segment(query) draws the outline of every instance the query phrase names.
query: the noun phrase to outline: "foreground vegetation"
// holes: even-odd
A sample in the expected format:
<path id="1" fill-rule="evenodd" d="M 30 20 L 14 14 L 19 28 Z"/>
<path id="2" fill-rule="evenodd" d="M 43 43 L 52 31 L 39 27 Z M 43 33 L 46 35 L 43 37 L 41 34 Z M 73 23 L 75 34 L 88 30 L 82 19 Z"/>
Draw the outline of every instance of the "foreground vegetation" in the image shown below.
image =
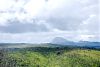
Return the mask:
<path id="1" fill-rule="evenodd" d="M 85 49 L 79 48 L 63 47 L 34 47 L 30 48 L 24 48 L 16 49 L 12 49 L 5 51 L 1 50 L 0 55 L 0 67 L 100 67 L 100 52 L 99 50 Z"/>

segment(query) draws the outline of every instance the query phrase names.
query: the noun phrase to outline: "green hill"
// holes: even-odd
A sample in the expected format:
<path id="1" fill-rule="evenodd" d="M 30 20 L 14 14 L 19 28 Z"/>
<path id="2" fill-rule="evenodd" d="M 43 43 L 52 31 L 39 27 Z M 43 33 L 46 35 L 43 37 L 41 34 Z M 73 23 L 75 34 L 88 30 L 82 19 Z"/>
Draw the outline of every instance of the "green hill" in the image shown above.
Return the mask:
<path id="1" fill-rule="evenodd" d="M 66 47 L 61 48 L 59 47 L 36 47 L 32 48 L 23 48 L 15 50 L 10 51 L 7 53 L 9 54 L 4 57 L 6 58 L 0 61 L 2 61 L 0 65 L 1 65 L 0 67 L 4 67 L 2 66 L 7 67 L 100 67 L 100 51 L 96 50 L 88 49 L 72 48 Z"/>

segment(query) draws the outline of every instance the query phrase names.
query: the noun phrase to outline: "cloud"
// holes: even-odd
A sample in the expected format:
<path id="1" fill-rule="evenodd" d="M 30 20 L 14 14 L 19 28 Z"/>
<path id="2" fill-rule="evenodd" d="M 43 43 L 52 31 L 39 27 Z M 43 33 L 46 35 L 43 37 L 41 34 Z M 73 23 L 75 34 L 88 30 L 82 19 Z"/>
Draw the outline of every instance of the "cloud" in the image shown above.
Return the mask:
<path id="1" fill-rule="evenodd" d="M 99 36 L 100 32 L 99 33 L 100 28 L 99 17 L 99 4 L 98 0 L 47 0 L 49 1 L 41 0 L 7 0 L 0 0 L 0 32 L 4 34 L 5 32 L 7 35 L 9 34 L 7 33 L 12 34 L 8 36 L 8 37 L 8 39 L 5 38 L 7 37 L 2 38 L 1 37 L 3 35 L 0 35 L 0 40 L 1 39 L 8 40 L 10 38 L 10 37 L 9 36 L 13 37 L 17 38 L 15 39 L 16 40 L 22 38 L 23 41 L 24 37 L 22 34 L 26 33 L 30 33 L 37 34 L 44 32 L 45 35 L 48 34 L 48 36 L 52 37 L 52 36 L 56 36 L 56 34 L 63 37 L 67 35 L 69 36 L 68 38 L 73 40 L 77 40 L 76 35 L 80 38 L 79 39 L 84 39 L 90 40 L 91 36 L 89 39 L 88 37 L 89 35 L 93 35 L 92 39 L 98 40 L 97 36 Z M 28 36 L 26 36 L 27 40 L 29 36 L 29 41 L 31 40 L 30 36 L 33 36 L 28 34 Z M 44 38 L 47 37 L 47 36 L 41 35 L 40 37 Z M 54 35 L 51 34 L 50 32 L 54 33 Z M 82 36 L 81 38 L 81 35 L 85 35 L 87 36 Z M 37 40 L 41 38 L 36 38 Z M 19 34 L 17 36 L 15 34 Z M 71 36 L 68 34 L 72 34 Z M 64 33 L 67 32 L 67 34 Z M 31 39 L 35 40 L 33 39 L 34 37 Z M 5 34 L 4 36 L 6 36 Z M 14 35 L 16 36 L 12 36 Z M 13 40 L 12 38 L 11 40 Z M 72 32 L 74 33 L 71 33 Z M 60 34 L 57 34 L 58 33 Z"/>
<path id="2" fill-rule="evenodd" d="M 71 30 L 75 31 L 73 30 L 77 30 L 81 29 L 81 26 L 84 27 L 84 30 L 88 30 L 92 32 L 94 32 L 95 29 L 98 29 L 94 27 L 96 26 L 97 24 L 99 28 L 99 19 L 98 21 L 99 17 L 98 19 L 99 10 L 98 1 L 93 0 L 89 1 L 91 0 L 83 0 L 85 1 L 79 0 L 74 0 L 68 1 L 70 0 L 65 1 L 67 0 L 61 0 L 63 1 L 61 5 L 59 6 L 61 7 L 56 7 L 55 9 L 51 10 L 46 13 L 45 17 L 48 23 L 54 28 L 65 31 Z M 87 22 L 86 21 L 88 27 L 87 28 L 85 24 L 83 24 L 83 21 L 85 21 L 89 19 L 89 18 L 92 20 L 90 20 Z M 93 15 L 94 15 L 96 16 L 91 18 L 89 17 Z M 88 22 L 89 22 L 91 23 L 88 24 Z M 49 8 L 48 9 L 49 11 Z"/>
<path id="3" fill-rule="evenodd" d="M 62 37 L 68 40 L 75 41 L 81 41 L 79 40 L 86 41 L 100 41 L 100 35 L 99 37 L 96 35 L 86 35 L 74 34 L 74 32 L 58 32 L 60 33 L 52 32 L 43 32 L 39 33 L 22 33 L 18 34 L 20 33 L 15 34 L 11 33 L 2 33 L 4 34 L 0 33 L 0 42 L 8 43 L 6 42 L 10 43 L 8 42 L 13 43 L 17 43 L 15 42 L 20 43 L 24 43 L 22 42 L 27 43 L 46 43 L 50 42 L 56 37 Z"/>
<path id="4" fill-rule="evenodd" d="M 31 20 L 30 22 L 32 23 L 28 23 L 27 21 L 22 21 L 22 22 L 16 19 L 13 20 L 9 20 L 8 22 L 10 22 L 8 25 L 4 26 L 0 26 L 0 31 L 6 33 L 21 33 L 34 32 L 47 32 L 49 30 L 46 25 L 41 23 L 42 24 L 38 24 L 38 23 Z"/>
<path id="5" fill-rule="evenodd" d="M 80 26 L 80 30 L 85 30 L 89 33 L 95 34 L 98 33 L 99 34 L 100 33 L 99 30 L 100 30 L 99 26 L 100 28 L 99 17 L 96 15 L 93 14 L 88 17 L 90 18 L 88 18 L 84 21 L 83 22 Z"/>

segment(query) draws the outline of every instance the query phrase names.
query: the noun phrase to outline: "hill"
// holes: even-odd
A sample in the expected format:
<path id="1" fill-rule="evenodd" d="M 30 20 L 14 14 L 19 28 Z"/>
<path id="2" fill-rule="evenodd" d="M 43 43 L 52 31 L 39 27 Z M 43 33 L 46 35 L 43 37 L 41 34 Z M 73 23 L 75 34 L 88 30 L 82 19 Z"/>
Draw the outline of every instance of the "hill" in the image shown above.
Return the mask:
<path id="1" fill-rule="evenodd" d="M 4 55 L 4 56 L 2 55 L 4 58 L 1 59 L 2 62 L 0 62 L 0 67 L 100 67 L 100 51 L 98 50 L 89 49 L 76 47 L 71 47 L 67 46 L 69 47 L 33 47 L 21 48 L 17 48 L 17 50 L 12 50 L 1 52 L 0 54 L 3 54 L 1 53 L 5 54 L 5 52 L 6 52 L 6 56 Z M 10 49 L 12 49 L 11 47 Z"/>
<path id="2" fill-rule="evenodd" d="M 86 47 L 91 47 L 100 49 L 100 42 L 96 42 L 84 41 L 80 41 L 76 42 L 67 40 L 61 37 L 57 37 L 53 39 L 51 43 L 52 44 L 56 44 L 64 46 L 69 46 L 67 45 L 71 46 L 75 46 Z"/>

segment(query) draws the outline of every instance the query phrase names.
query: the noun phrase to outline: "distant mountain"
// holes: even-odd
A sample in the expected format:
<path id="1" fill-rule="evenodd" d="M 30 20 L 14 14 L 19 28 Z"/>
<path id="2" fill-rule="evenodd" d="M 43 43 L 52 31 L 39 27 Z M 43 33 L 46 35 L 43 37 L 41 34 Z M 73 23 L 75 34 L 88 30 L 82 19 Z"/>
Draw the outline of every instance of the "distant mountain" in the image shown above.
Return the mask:
<path id="1" fill-rule="evenodd" d="M 74 43 L 75 42 L 71 41 L 65 39 L 61 37 L 57 37 L 53 39 L 51 43 L 54 44 L 67 45 L 73 45 Z"/>
<path id="2" fill-rule="evenodd" d="M 100 42 L 94 42 L 84 41 L 82 42 L 83 41 L 77 43 L 82 45 L 80 46 L 85 46 L 92 47 L 99 46 L 100 48 Z"/>
<path id="3" fill-rule="evenodd" d="M 57 37 L 55 38 L 49 43 L 42 43 L 38 44 L 28 43 L 0 43 L 0 48 L 19 48 L 32 47 L 55 47 L 68 46 L 73 46 L 77 47 L 77 46 L 81 47 L 85 47 L 94 48 L 100 49 L 100 42 L 95 42 L 83 41 L 75 42 L 67 40 L 61 37 Z"/>
<path id="4" fill-rule="evenodd" d="M 20 48 L 33 47 L 59 47 L 60 45 L 48 43 L 42 43 L 38 44 L 26 43 L 0 43 L 0 48 Z"/>
<path id="5" fill-rule="evenodd" d="M 61 37 L 57 37 L 53 39 L 51 43 L 54 44 L 65 45 L 63 46 L 68 45 L 75 46 L 79 46 L 84 47 L 82 46 L 89 47 L 93 47 L 100 48 L 100 42 L 93 42 L 85 41 L 81 41 L 77 42 L 69 41 Z"/>

